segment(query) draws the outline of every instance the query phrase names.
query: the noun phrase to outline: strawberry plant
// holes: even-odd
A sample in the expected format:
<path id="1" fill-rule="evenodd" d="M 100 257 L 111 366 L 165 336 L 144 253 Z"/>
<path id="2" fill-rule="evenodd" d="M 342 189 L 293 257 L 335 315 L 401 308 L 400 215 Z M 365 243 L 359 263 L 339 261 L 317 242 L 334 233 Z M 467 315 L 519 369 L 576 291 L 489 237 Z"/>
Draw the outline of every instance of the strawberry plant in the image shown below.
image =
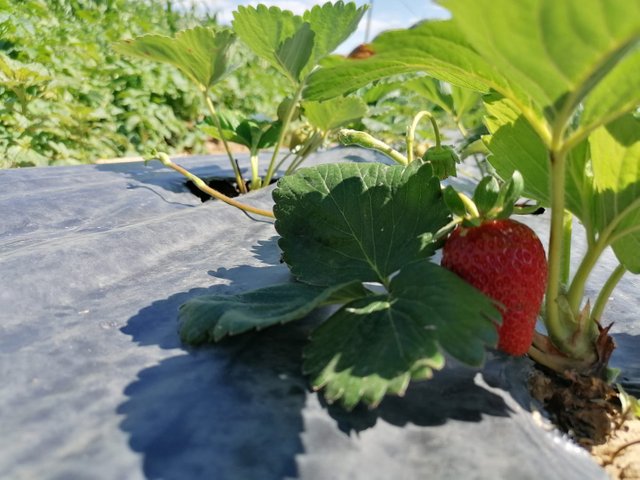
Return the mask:
<path id="1" fill-rule="evenodd" d="M 453 13 L 451 21 L 427 22 L 411 30 L 390 32 L 379 37 L 372 46 L 376 54 L 367 59 L 316 71 L 305 93 L 308 98 L 321 99 L 347 93 L 376 79 L 393 74 L 423 71 L 438 79 L 481 92 L 488 114 L 486 121 L 490 134 L 483 139 L 492 155 L 488 158 L 502 179 L 519 169 L 525 180 L 524 195 L 551 209 L 551 231 L 548 241 L 549 269 L 544 316 L 548 337 L 538 335 L 529 353 L 538 361 L 559 371 L 569 368 L 584 372 L 602 371 L 613 346 L 600 322 L 609 296 L 625 272 L 640 273 L 635 247 L 640 234 L 640 175 L 640 122 L 634 113 L 640 102 L 640 79 L 636 73 L 640 64 L 640 25 L 638 5 L 622 1 L 559 2 L 533 0 L 523 3 L 450 0 L 441 3 Z M 604 251 L 611 247 L 620 262 L 592 303 L 584 298 L 586 282 Z M 572 221 L 576 217 L 584 227 L 588 248 L 575 272 L 570 273 Z"/>
<path id="2" fill-rule="evenodd" d="M 247 189 L 242 173 L 229 148 L 228 142 L 233 141 L 249 147 L 251 152 L 251 187 L 256 188 L 270 184 L 277 169 L 287 157 L 279 161 L 279 154 L 291 124 L 302 110 L 314 129 L 297 148 L 288 168 L 288 172 L 295 170 L 306 157 L 320 146 L 330 131 L 364 114 L 364 105 L 355 99 L 341 100 L 333 99 L 321 106 L 318 102 L 308 101 L 301 105 L 301 94 L 312 71 L 355 30 L 366 9 L 341 1 L 313 7 L 300 16 L 276 7 L 240 7 L 234 13 L 233 30 L 199 27 L 179 32 L 173 37 L 161 35 L 145 35 L 116 44 L 116 49 L 122 53 L 170 64 L 182 71 L 195 85 L 201 94 L 213 120 L 215 130 L 205 127 L 206 132 L 223 142 L 240 193 L 246 193 Z M 210 95 L 210 89 L 236 68 L 238 39 L 256 55 L 285 77 L 291 88 L 291 94 L 282 100 L 278 109 L 278 118 L 259 126 L 254 118 L 245 119 L 237 125 L 224 124 Z M 264 179 L 259 174 L 259 149 L 274 146 Z M 166 156 L 157 156 L 166 165 L 181 172 Z M 218 192 L 205 191 L 224 201 L 229 199 Z M 273 133 L 277 134 L 275 140 L 271 138 Z"/>
<path id="3" fill-rule="evenodd" d="M 376 406 L 386 393 L 402 394 L 411 379 L 427 379 L 444 364 L 444 353 L 472 366 L 481 364 L 486 346 L 496 346 L 514 355 L 525 354 L 552 369 L 602 375 L 614 344 L 602 323 L 605 304 L 625 272 L 640 273 L 636 246 L 640 238 L 640 122 L 636 114 L 640 99 L 640 49 L 640 10 L 627 2 L 529 0 L 524 4 L 507 1 L 446 0 L 441 3 L 452 11 L 453 18 L 380 35 L 370 47 L 375 54 L 365 59 L 334 62 L 311 72 L 300 92 L 306 101 L 326 101 L 354 91 L 375 80 L 402 73 L 424 72 L 440 81 L 481 93 L 489 135 L 482 137 L 497 177 L 485 177 L 478 185 L 472 199 L 439 181 L 456 170 L 453 152 L 440 146 L 422 159 L 415 156 L 412 145 L 416 125 L 423 113 L 417 115 L 408 131 L 406 156 L 362 131 L 342 130 L 341 139 L 383 152 L 401 165 L 334 164 L 305 169 L 281 179 L 274 193 L 276 225 L 284 260 L 298 283 L 274 286 L 234 296 L 206 296 L 190 300 L 180 309 L 181 335 L 185 342 L 200 343 L 301 318 L 317 307 L 332 304 L 339 308 L 312 333 L 302 363 L 315 388 L 324 388 L 328 401 L 339 400 L 349 409 L 360 401 Z M 584 298 L 586 283 L 600 256 L 610 247 L 619 261 L 593 302 Z M 546 247 L 548 263 L 541 242 L 529 228 L 508 217 L 539 207 L 550 208 L 550 232 Z M 582 224 L 588 248 L 579 258 L 571 252 L 573 218 Z M 428 259 L 444 245 L 442 267 Z M 531 209 L 514 205 L 521 196 L 536 202 Z M 539 314 L 546 328 L 546 336 L 533 330 Z M 571 275 L 571 260 L 579 266 Z"/>

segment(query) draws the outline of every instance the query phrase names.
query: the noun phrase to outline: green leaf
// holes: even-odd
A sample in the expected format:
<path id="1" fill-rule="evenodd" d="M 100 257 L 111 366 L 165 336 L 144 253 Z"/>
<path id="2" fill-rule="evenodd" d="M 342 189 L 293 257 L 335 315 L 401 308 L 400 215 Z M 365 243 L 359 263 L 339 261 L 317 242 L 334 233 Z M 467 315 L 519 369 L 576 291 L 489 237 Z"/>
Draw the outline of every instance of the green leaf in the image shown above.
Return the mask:
<path id="1" fill-rule="evenodd" d="M 356 300 L 346 305 L 313 332 L 310 344 L 304 351 L 304 372 L 313 375 L 312 382 L 315 389 L 325 388 L 325 396 L 329 402 L 340 400 L 346 408 L 351 409 L 361 400 L 371 406 L 377 406 L 385 394 L 403 395 L 410 381 L 430 378 L 435 370 L 441 369 L 445 361 L 441 349 L 466 364 L 477 366 L 483 363 L 485 346 L 494 346 L 498 340 L 494 322 L 499 322 L 500 315 L 491 300 L 454 274 L 426 260 L 405 265 L 391 281 L 388 294 L 378 295 Z"/>
<path id="2" fill-rule="evenodd" d="M 502 179 L 510 179 L 515 171 L 519 171 L 524 179 L 524 187 L 521 193 L 526 197 L 535 200 L 545 207 L 550 205 L 549 154 L 541 139 L 512 102 L 497 95 L 485 96 L 485 105 L 488 115 L 484 120 L 491 135 L 483 137 L 491 154 L 488 160 Z M 588 222 L 589 209 L 584 200 L 589 196 L 589 182 L 585 181 L 587 170 L 585 165 L 586 157 L 583 143 L 571 152 L 567 164 L 567 176 L 565 188 L 566 208 L 577 216 L 584 222 Z"/>
<path id="3" fill-rule="evenodd" d="M 302 103 L 305 116 L 311 125 L 325 132 L 329 131 L 348 124 L 361 118 L 366 115 L 367 107 L 361 99 L 356 97 L 340 97 L 322 102 L 307 101 Z"/>
<path id="4" fill-rule="evenodd" d="M 435 79 L 431 77 L 420 77 L 404 83 L 402 87 L 417 93 L 436 105 L 446 112 L 450 114 L 454 119 L 458 120 L 477 106 L 481 97 L 479 93 L 470 89 L 458 87 Z"/>
<path id="5" fill-rule="evenodd" d="M 524 117 L 510 101 L 498 95 L 485 96 L 485 107 L 488 115 L 484 120 L 491 135 L 483 138 L 491 154 L 488 159 L 502 179 L 509 179 L 517 169 L 526 180 L 524 187 L 523 195 L 539 202 L 544 205 L 549 205 L 550 197 L 548 151 L 540 138 Z"/>
<path id="6" fill-rule="evenodd" d="M 218 341 L 224 337 L 238 334 L 251 330 L 260 330 L 267 327 L 300 319 L 319 306 L 342 302 L 364 297 L 370 294 L 359 282 L 349 282 L 329 287 L 318 287 L 300 283 L 279 284 L 236 295 L 205 295 L 191 299 L 180 307 L 180 336 L 185 343 L 196 344 Z"/>
<path id="7" fill-rule="evenodd" d="M 274 122 L 267 120 L 263 120 L 245 119 L 240 123 L 236 129 L 236 134 L 240 137 L 244 139 L 244 145 L 248 146 L 252 152 L 256 152 L 260 149 L 272 146 L 277 140 L 282 123 L 278 121 Z"/>
<path id="8" fill-rule="evenodd" d="M 131 40 L 122 41 L 114 46 L 115 50 L 121 53 L 149 60 L 170 64 L 178 68 L 189 78 L 198 85 L 201 90 L 205 90 L 219 81 L 235 68 L 233 61 L 236 36 L 229 30 L 222 30 L 216 31 L 210 28 L 202 27 L 197 27 L 179 32 L 173 38 L 161 35 L 153 34 L 144 35 Z"/>
<path id="9" fill-rule="evenodd" d="M 48 82 L 51 78 L 50 74 L 41 64 L 35 63 L 23 63 L 13 59 L 0 52 L 0 81 L 5 86 L 9 88 L 15 88 L 17 87 L 24 88 Z"/>
<path id="10" fill-rule="evenodd" d="M 295 49 L 295 45 L 291 44 L 290 40 L 299 30 L 304 22 L 302 18 L 289 11 L 273 7 L 268 8 L 261 4 L 256 7 L 248 6 L 241 6 L 233 13 L 234 19 L 232 23 L 234 30 L 238 36 L 254 53 L 268 62 L 284 75 L 290 78 L 291 73 L 280 58 L 286 53 L 281 50 L 286 41 L 289 40 L 289 50 Z M 306 43 L 308 35 L 303 32 L 301 37 Z M 303 46 L 308 49 L 308 44 Z"/>
<path id="11" fill-rule="evenodd" d="M 419 77 L 404 83 L 403 87 L 420 95 L 439 107 L 446 112 L 450 114 L 454 113 L 453 97 L 443 89 L 443 83 L 436 79 L 431 77 Z"/>
<path id="12" fill-rule="evenodd" d="M 273 195 L 275 202 L 276 229 L 281 236 L 279 243 L 285 261 L 298 279 L 315 285 L 328 285 L 353 280 L 380 282 L 386 285 L 389 276 L 410 261 L 432 255 L 435 245 L 424 245 L 423 234 L 436 232 L 450 221 L 449 212 L 443 201 L 439 182 L 428 164 L 420 166 L 415 162 L 410 167 L 346 163 L 322 165 L 301 170 L 280 180 Z"/>
<path id="13" fill-rule="evenodd" d="M 640 103 L 640 75 L 636 72 L 640 72 L 640 48 L 625 58 L 599 83 L 595 87 L 584 102 L 584 108 L 580 117 L 580 127 L 575 134 L 578 135 L 586 131 L 590 131 L 595 127 L 603 123 L 607 123 L 614 120 L 625 113 L 634 110 Z"/>
<path id="14" fill-rule="evenodd" d="M 521 174 L 518 170 L 515 170 L 510 178 L 500 186 L 498 204 L 502 208 L 496 217 L 496 218 L 503 219 L 510 217 L 513 212 L 515 203 L 521 198 L 524 187 L 524 180 Z"/>
<path id="15" fill-rule="evenodd" d="M 594 205 L 596 228 L 601 232 L 612 228 L 610 238 L 614 252 L 626 269 L 634 273 L 640 273 L 640 256 L 638 252 L 640 248 L 640 120 L 629 114 L 595 131 L 589 138 L 592 162 L 595 200 Z"/>
<path id="16" fill-rule="evenodd" d="M 485 92 L 492 89 L 509 99 L 547 146 L 551 144 L 552 132 L 561 132 L 577 108 L 603 78 L 605 86 L 595 89 L 597 102 L 588 102 L 587 120 L 597 125 L 638 105 L 631 100 L 638 99 L 637 52 L 632 52 L 640 40 L 640 3 L 623 0 L 527 0 L 515 3 L 511 0 L 443 0 L 443 5 L 451 10 L 454 19 L 443 22 L 427 22 L 415 28 L 382 34 L 373 43 L 375 55 L 366 60 L 350 62 L 314 73 L 305 92 L 305 98 L 318 100 L 349 92 L 380 78 L 401 73 L 420 71 L 452 84 Z M 622 92 L 613 93 L 619 80 L 622 86 Z"/>
<path id="17" fill-rule="evenodd" d="M 493 79 L 493 69 L 477 53 L 451 21 L 434 21 L 424 23 L 409 30 L 400 30 L 383 33 L 372 43 L 375 54 L 367 59 L 346 61 L 331 68 L 322 68 L 310 75 L 308 85 L 304 92 L 304 98 L 314 100 L 322 100 L 349 93 L 376 80 L 404 73 L 425 72 L 435 77 L 452 84 L 484 92 L 488 92 L 491 87 L 500 83 L 500 79 L 496 78 L 491 82 L 486 79 Z"/>
<path id="18" fill-rule="evenodd" d="M 310 71 L 339 46 L 354 32 L 368 7 L 364 6 L 357 7 L 354 2 L 345 3 L 339 1 L 335 3 L 328 2 L 323 5 L 315 5 L 303 14 L 304 21 L 309 23 L 315 35 L 314 44 L 310 62 L 306 70 L 305 74 Z"/>
<path id="19" fill-rule="evenodd" d="M 526 0 L 515 4 L 510 0 L 443 0 L 442 4 L 452 12 L 455 22 L 475 49 L 509 82 L 521 86 L 526 95 L 518 98 L 521 102 L 531 101 L 543 112 L 550 124 L 566 112 L 572 112 L 591 90 L 640 39 L 640 3 L 623 0 L 575 0 L 571 1 L 539 0 Z M 487 15 L 488 10 L 496 13 Z"/>
<path id="20" fill-rule="evenodd" d="M 310 58 L 314 43 L 314 33 L 311 29 L 309 24 L 305 22 L 298 29 L 292 37 L 288 38 L 280 45 L 275 54 L 276 58 L 280 63 L 284 71 L 294 84 L 300 83 L 300 76 L 302 71 L 308 63 Z"/>

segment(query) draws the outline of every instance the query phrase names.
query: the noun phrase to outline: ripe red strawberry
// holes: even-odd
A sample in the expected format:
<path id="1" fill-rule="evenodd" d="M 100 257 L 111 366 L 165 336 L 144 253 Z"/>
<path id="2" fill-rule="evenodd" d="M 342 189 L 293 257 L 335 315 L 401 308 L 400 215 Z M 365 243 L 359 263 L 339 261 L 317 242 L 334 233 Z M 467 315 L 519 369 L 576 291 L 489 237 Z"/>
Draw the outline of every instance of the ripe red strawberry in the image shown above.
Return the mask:
<path id="1" fill-rule="evenodd" d="M 502 325 L 498 328 L 499 338 L 498 348 L 512 355 L 524 355 L 531 345 L 537 316 L 539 312 L 546 287 L 547 271 L 547 263 L 544 249 L 538 237 L 529 227 L 511 219 L 487 220 L 477 227 L 458 226 L 447 239 L 443 251 L 442 265 L 460 276 L 487 295 L 501 304 L 500 308 L 503 318 Z"/>

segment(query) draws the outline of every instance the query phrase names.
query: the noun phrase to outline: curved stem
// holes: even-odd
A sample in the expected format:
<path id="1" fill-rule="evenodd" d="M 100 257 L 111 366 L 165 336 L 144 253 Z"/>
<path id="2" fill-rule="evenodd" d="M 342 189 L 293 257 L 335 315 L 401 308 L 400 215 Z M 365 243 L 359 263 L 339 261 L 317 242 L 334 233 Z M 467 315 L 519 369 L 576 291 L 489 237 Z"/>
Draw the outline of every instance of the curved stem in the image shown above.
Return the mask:
<path id="1" fill-rule="evenodd" d="M 246 186 L 238 166 L 231 152 L 222 130 L 221 122 L 213 103 L 206 90 L 203 93 L 205 101 L 215 123 L 227 154 L 229 158 L 239 189 L 241 193 L 247 193 Z"/>
<path id="2" fill-rule="evenodd" d="M 341 143 L 345 145 L 356 145 L 378 151 L 388 156 L 396 162 L 402 165 L 408 165 L 408 159 L 403 155 L 385 143 L 364 132 L 348 129 L 341 129 L 338 134 L 338 138 Z"/>
<path id="3" fill-rule="evenodd" d="M 230 205 L 247 212 L 256 214 L 271 218 L 275 218 L 273 212 L 271 211 L 253 207 L 237 201 L 225 195 L 210 187 L 200 178 L 172 161 L 166 153 L 159 153 L 157 156 L 158 160 L 166 166 L 180 173 L 190 180 L 202 191 Z"/>
<path id="4" fill-rule="evenodd" d="M 432 124 L 435 136 L 436 142 L 436 147 L 441 147 L 441 141 L 440 134 L 437 123 L 435 119 L 432 114 L 428 111 L 419 111 L 415 116 L 407 132 L 406 144 L 407 148 L 407 160 L 409 164 L 414 160 L 413 149 L 414 142 L 415 136 L 415 131 L 419 122 L 424 117 L 428 117 Z"/>
<path id="5" fill-rule="evenodd" d="M 590 316 L 593 321 L 599 322 L 606 305 L 613 291 L 626 272 L 626 268 L 620 263 L 613 271 L 603 286 L 599 293 Z"/>
<path id="6" fill-rule="evenodd" d="M 274 147 L 274 150 L 268 168 L 267 172 L 263 181 L 263 185 L 269 185 L 274 174 L 278 155 L 283 142 L 294 112 L 300 100 L 305 83 L 306 82 L 301 82 L 295 93 L 293 98 L 288 107 L 284 117 L 280 133 L 277 141 Z"/>

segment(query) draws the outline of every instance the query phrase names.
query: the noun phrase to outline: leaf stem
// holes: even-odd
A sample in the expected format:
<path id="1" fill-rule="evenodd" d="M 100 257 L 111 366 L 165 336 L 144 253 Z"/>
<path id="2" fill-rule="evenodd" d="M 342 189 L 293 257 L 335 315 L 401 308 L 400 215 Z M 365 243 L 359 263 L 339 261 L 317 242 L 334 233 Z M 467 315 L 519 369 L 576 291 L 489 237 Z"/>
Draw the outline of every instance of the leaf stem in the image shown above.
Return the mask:
<path id="1" fill-rule="evenodd" d="M 396 162 L 402 165 L 408 165 L 408 159 L 402 154 L 385 143 L 364 132 L 348 129 L 341 129 L 338 133 L 338 138 L 341 143 L 345 145 L 356 145 L 378 151 L 386 155 Z"/>
<path id="2" fill-rule="evenodd" d="M 289 104 L 283 119 L 281 128 L 278 139 L 274 147 L 274 150 L 269 164 L 268 169 L 263 181 L 263 185 L 269 185 L 275 172 L 276 163 L 279 152 L 292 119 L 293 113 L 296 109 L 301 97 L 305 83 L 304 81 L 299 84 L 292 100 Z"/>
<path id="3" fill-rule="evenodd" d="M 563 258 L 561 274 L 561 281 L 562 285 L 568 285 L 570 280 L 571 260 L 570 251 L 571 253 L 572 231 L 572 224 L 573 216 L 569 211 L 565 211 L 563 222 Z"/>
<path id="4" fill-rule="evenodd" d="M 551 148 L 549 157 L 551 173 L 550 177 L 551 187 L 551 224 L 549 237 L 548 264 L 548 278 L 546 296 L 546 307 L 545 325 L 554 344 L 564 351 L 572 351 L 569 344 L 570 326 L 562 319 L 559 300 L 561 288 L 564 238 L 565 200 L 565 167 L 566 153 L 559 148 Z"/>
<path id="5" fill-rule="evenodd" d="M 259 158 L 257 152 L 252 152 L 250 156 L 250 162 L 252 174 L 251 186 L 251 190 L 255 190 L 261 188 L 262 184 L 261 179 L 259 175 Z"/>
<path id="6" fill-rule="evenodd" d="M 626 272 L 626 268 L 620 263 L 613 271 L 603 286 L 599 293 L 590 316 L 593 322 L 599 322 L 606 305 L 613 291 Z"/>
<path id="7" fill-rule="evenodd" d="M 411 163 L 414 159 L 413 147 L 414 148 L 415 133 L 418 124 L 423 117 L 428 117 L 431 122 L 434 131 L 436 142 L 436 147 L 441 147 L 441 139 L 439 129 L 436 121 L 431 112 L 422 110 L 415 115 L 411 124 L 408 129 L 406 141 L 407 155 L 407 162 Z"/>
<path id="8" fill-rule="evenodd" d="M 247 193 L 246 186 L 238 166 L 231 152 L 228 144 L 223 134 L 221 122 L 216 110 L 207 90 L 203 90 L 205 102 L 213 118 L 224 146 L 226 152 L 229 158 L 236 180 L 239 189 L 241 193 Z"/>
<path id="9" fill-rule="evenodd" d="M 567 293 L 567 299 L 571 312 L 575 313 L 579 311 L 581 302 L 583 298 L 587 280 L 590 274 L 607 245 L 602 237 L 597 242 L 588 248 L 572 280 Z"/>
<path id="10" fill-rule="evenodd" d="M 181 166 L 172 162 L 167 154 L 162 152 L 157 154 L 158 160 L 164 165 L 180 173 L 190 180 L 202 191 L 230 205 L 247 212 L 256 214 L 271 218 L 275 218 L 275 217 L 272 211 L 257 208 L 237 201 L 208 186 L 204 181 Z"/>

